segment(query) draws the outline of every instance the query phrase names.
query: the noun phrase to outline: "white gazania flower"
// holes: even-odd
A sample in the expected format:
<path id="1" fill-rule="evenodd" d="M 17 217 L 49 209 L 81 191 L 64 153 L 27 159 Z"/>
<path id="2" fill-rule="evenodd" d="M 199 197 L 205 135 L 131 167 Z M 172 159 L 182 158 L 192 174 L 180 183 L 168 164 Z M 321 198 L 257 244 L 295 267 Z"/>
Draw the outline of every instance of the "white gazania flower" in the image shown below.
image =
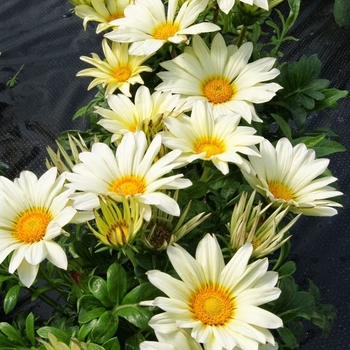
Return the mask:
<path id="1" fill-rule="evenodd" d="M 133 2 L 132 0 L 91 0 L 89 4 L 82 4 L 75 7 L 74 11 L 77 16 L 83 19 L 83 25 L 85 30 L 89 21 L 94 21 L 99 23 L 96 29 L 96 33 L 99 33 L 107 29 L 116 26 L 110 23 L 110 22 L 120 18 L 124 18 L 124 10 L 129 4 Z"/>
<path id="2" fill-rule="evenodd" d="M 128 54 L 128 45 L 114 42 L 110 46 L 105 38 L 102 42 L 102 48 L 105 56 L 105 60 L 103 60 L 96 54 L 92 52 L 92 57 L 82 56 L 79 58 L 83 61 L 97 67 L 85 69 L 77 73 L 77 76 L 82 76 L 95 77 L 88 87 L 88 90 L 100 84 L 105 88 L 105 96 L 111 94 L 118 89 L 127 96 L 131 96 L 129 90 L 131 85 L 144 83 L 140 75 L 143 72 L 149 72 L 152 70 L 150 67 L 141 65 L 151 56 L 134 56 Z"/>
<path id="3" fill-rule="evenodd" d="M 163 0 L 136 0 L 134 5 L 128 6 L 125 10 L 125 17 L 112 21 L 112 24 L 118 26 L 115 30 L 104 35 L 114 41 L 126 43 L 131 43 L 129 50 L 130 54 L 139 55 L 148 55 L 155 52 L 159 49 L 168 41 L 177 44 L 188 42 L 186 35 L 192 35 L 220 30 L 220 27 L 212 23 L 200 23 L 192 25 L 197 19 L 199 15 L 207 6 L 209 0 L 201 0 L 187 1 L 178 9 L 178 0 L 169 0 L 165 6 Z M 164 14 L 167 7 L 167 15 Z"/>
<path id="4" fill-rule="evenodd" d="M 262 103 L 271 100 L 281 86 L 275 83 L 263 83 L 276 77 L 279 73 L 278 69 L 272 68 L 275 62 L 275 58 L 264 58 L 248 63 L 254 46 L 249 42 L 245 43 L 239 48 L 232 45 L 226 46 L 224 39 L 220 34 L 215 34 L 210 51 L 201 36 L 193 36 L 192 47 L 186 47 L 184 53 L 171 60 L 159 64 L 168 71 L 157 73 L 163 81 L 155 90 L 169 91 L 187 96 L 190 102 L 199 99 L 208 101 L 212 106 L 215 116 L 234 112 L 239 114 L 248 122 L 261 120 L 256 113 L 253 103 Z"/>
<path id="5" fill-rule="evenodd" d="M 46 258 L 54 265 L 63 269 L 67 269 L 67 258 L 63 248 L 52 240 L 61 234 L 63 227 L 71 221 L 76 212 L 68 203 L 71 190 L 64 189 L 65 176 L 57 177 L 57 168 L 51 168 L 38 179 L 34 173 L 24 170 L 14 182 L 4 177 L 0 177 L 0 264 L 13 251 L 9 266 L 9 274 L 17 270 L 21 282 L 28 288 L 32 285 L 37 275 L 39 264 Z"/>
<path id="6" fill-rule="evenodd" d="M 173 175 L 162 177 L 169 173 L 172 169 L 181 165 L 177 160 L 182 151 L 175 150 L 156 160 L 161 146 L 161 137 L 158 133 L 149 146 L 144 132 L 138 132 L 125 134 L 115 153 L 104 143 L 94 143 L 91 152 L 82 152 L 79 156 L 81 162 L 73 167 L 73 173 L 66 175 L 69 182 L 67 186 L 83 192 L 74 194 L 74 205 L 77 209 L 86 210 L 94 209 L 99 207 L 98 195 L 107 196 L 121 203 L 123 197 L 133 197 L 145 211 L 144 216 L 146 220 L 150 220 L 151 210 L 150 205 L 154 205 L 161 210 L 172 215 L 179 216 L 180 210 L 176 201 L 161 191 L 168 189 L 180 189 L 188 187 L 193 183 L 187 179 L 182 179 L 183 174 Z"/>
<path id="7" fill-rule="evenodd" d="M 245 161 L 238 153 L 253 155 L 258 156 L 257 152 L 253 150 L 252 146 L 262 141 L 264 137 L 253 135 L 257 132 L 253 127 L 239 126 L 240 116 L 230 114 L 220 115 L 215 119 L 209 104 L 204 101 L 196 101 L 193 106 L 191 117 L 183 115 L 177 118 L 170 117 L 164 120 L 165 125 L 169 131 L 162 132 L 163 138 L 163 144 L 171 149 L 181 149 L 183 153 L 181 158 L 190 162 L 196 159 L 201 159 L 212 162 L 223 174 L 227 174 L 229 171 L 228 163 L 234 163 L 244 167 Z"/>
<path id="8" fill-rule="evenodd" d="M 163 119 L 170 115 L 179 115 L 182 111 L 181 106 L 183 105 L 180 101 L 180 95 L 174 95 L 169 92 L 163 93 L 159 91 L 151 94 L 147 87 L 141 85 L 136 92 L 135 97 L 133 102 L 127 97 L 121 94 L 108 96 L 107 101 L 110 109 L 100 107 L 96 108 L 96 112 L 103 118 L 97 123 L 113 134 L 111 140 L 112 142 L 117 141 L 127 132 L 134 132 L 147 129 L 149 127 L 154 128 L 157 132 L 162 130 L 163 124 Z"/>
<path id="9" fill-rule="evenodd" d="M 278 298 L 281 291 L 275 287 L 278 279 L 278 273 L 267 271 L 268 265 L 268 259 L 257 260 L 248 265 L 252 250 L 252 245 L 248 243 L 238 250 L 232 259 L 225 265 L 220 246 L 214 236 L 207 234 L 199 243 L 196 252 L 196 258 L 192 257 L 187 251 L 178 245 L 170 246 L 167 251 L 170 261 L 182 281 L 158 270 L 152 270 L 147 273 L 150 282 L 165 293 L 168 297 L 157 297 L 152 303 L 165 311 L 152 317 L 149 324 L 157 332 L 165 333 L 171 325 L 190 330 L 193 338 L 198 342 L 204 344 L 206 350 L 223 349 L 231 350 L 237 347 L 242 350 L 258 350 L 260 344 L 275 344 L 275 340 L 268 328 L 273 329 L 282 327 L 282 320 L 259 306 Z"/>
<path id="10" fill-rule="evenodd" d="M 217 0 L 218 5 L 221 11 L 222 11 L 227 14 L 228 14 L 230 10 L 231 10 L 235 3 L 235 0 Z M 240 0 L 240 1 L 249 5 L 255 5 L 267 11 L 269 10 L 269 1 L 267 0 Z"/>
<path id="11" fill-rule="evenodd" d="M 330 159 L 316 159 L 315 151 L 307 148 L 302 142 L 294 147 L 287 138 L 282 138 L 277 142 L 276 149 L 268 140 L 264 140 L 260 145 L 260 158 L 249 156 L 249 173 L 244 169 L 241 170 L 245 178 L 252 187 L 272 202 L 280 205 L 289 206 L 289 210 L 295 213 L 301 213 L 312 216 L 331 216 L 336 214 L 338 211 L 332 207 L 342 207 L 340 204 L 327 199 L 343 194 L 334 188 L 327 185 L 338 180 L 332 176 L 320 177 L 327 168 Z"/>

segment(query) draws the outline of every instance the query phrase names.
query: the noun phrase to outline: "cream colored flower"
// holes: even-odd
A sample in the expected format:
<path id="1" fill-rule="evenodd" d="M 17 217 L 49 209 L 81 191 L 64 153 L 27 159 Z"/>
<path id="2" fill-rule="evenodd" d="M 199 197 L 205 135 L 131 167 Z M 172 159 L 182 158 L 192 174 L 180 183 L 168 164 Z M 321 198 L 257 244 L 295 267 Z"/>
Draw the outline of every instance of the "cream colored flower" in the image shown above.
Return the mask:
<path id="1" fill-rule="evenodd" d="M 277 90 L 281 89 L 281 86 L 275 83 L 264 83 L 274 78 L 279 74 L 279 70 L 273 67 L 275 58 L 264 58 L 248 63 L 253 49 L 252 43 L 248 42 L 238 48 L 232 45 L 226 46 L 224 39 L 219 33 L 215 35 L 210 50 L 200 36 L 193 36 L 192 46 L 185 48 L 184 53 L 171 60 L 159 64 L 167 70 L 157 74 L 164 81 L 157 86 L 156 90 L 178 93 L 187 98 L 191 104 L 198 99 L 208 101 L 212 107 L 215 116 L 237 113 L 249 123 L 261 120 L 256 113 L 253 103 L 261 103 L 269 101 L 274 97 Z"/>
<path id="2" fill-rule="evenodd" d="M 174 95 L 169 92 L 163 93 L 159 91 L 152 94 L 146 86 L 142 86 L 137 89 L 134 99 L 134 102 L 126 96 L 121 94 L 108 96 L 107 101 L 110 109 L 100 107 L 96 108 L 96 112 L 103 118 L 97 123 L 112 133 L 111 142 L 119 141 L 122 136 L 127 132 L 134 132 L 144 130 L 148 135 L 149 133 L 155 134 L 163 129 L 163 119 L 169 116 L 176 116 L 182 112 L 181 106 L 183 105 L 179 95 Z"/>
<path id="3" fill-rule="evenodd" d="M 141 65 L 151 56 L 134 56 L 128 54 L 128 45 L 113 42 L 110 46 L 105 38 L 102 42 L 102 46 L 105 57 L 104 61 L 96 54 L 92 52 L 92 58 L 85 56 L 80 57 L 81 60 L 96 67 L 85 69 L 77 73 L 77 76 L 86 76 L 95 78 L 88 87 L 88 90 L 100 84 L 105 88 L 105 95 L 106 97 L 118 89 L 127 96 L 131 97 L 130 91 L 130 85 L 139 84 L 144 84 L 143 80 L 139 74 L 143 72 L 149 72 L 152 70 L 150 67 Z"/>
<path id="4" fill-rule="evenodd" d="M 108 196 L 121 203 L 123 197 L 133 197 L 145 211 L 144 219 L 149 220 L 151 213 L 150 205 L 154 205 L 161 210 L 172 215 L 179 216 L 180 210 L 176 201 L 161 191 L 168 189 L 179 189 L 189 187 L 192 183 L 187 179 L 182 179 L 183 174 L 165 176 L 174 168 L 182 164 L 176 161 L 181 152 L 180 150 L 175 150 L 158 159 L 159 151 L 161 147 L 161 136 L 157 135 L 148 147 L 146 136 L 143 132 L 129 133 L 125 134 L 115 153 L 105 143 L 94 143 L 91 152 L 81 152 L 80 157 L 81 163 L 74 166 L 73 173 L 67 174 L 68 186 L 81 192 L 74 194 L 74 205 L 77 209 L 86 210 L 97 209 L 100 205 L 98 196 Z"/>
<path id="5" fill-rule="evenodd" d="M 115 30 L 104 35 L 113 41 L 131 44 L 129 50 L 130 54 L 137 55 L 148 55 L 154 53 L 159 49 L 167 42 L 178 44 L 188 42 L 187 35 L 191 35 L 216 31 L 221 28 L 213 23 L 203 22 L 192 25 L 197 19 L 200 13 L 205 10 L 209 0 L 195 0 L 190 2 L 186 1 L 178 10 L 178 0 L 169 0 L 166 4 L 161 0 L 145 0 L 141 1 L 136 1 L 134 5 L 128 6 L 125 10 L 125 18 L 120 18 L 110 23 L 117 26 Z"/>
<path id="6" fill-rule="evenodd" d="M 52 240 L 62 234 L 62 228 L 72 220 L 77 211 L 69 205 L 69 195 L 73 192 L 64 188 L 65 176 L 57 177 L 57 168 L 51 168 L 38 179 L 34 173 L 24 170 L 14 182 L 4 177 L 0 177 L 0 264 L 13 251 L 9 266 L 9 274 L 17 270 L 20 280 L 26 287 L 30 287 L 36 278 L 40 263 L 46 259 L 59 268 L 67 269 L 67 257 L 62 247 Z"/>
<path id="7" fill-rule="evenodd" d="M 149 324 L 157 332 L 165 333 L 173 326 L 189 330 L 196 342 L 204 344 L 206 350 L 223 349 L 233 349 L 237 346 L 240 350 L 258 350 L 259 345 L 268 343 L 275 346 L 275 341 L 268 328 L 277 328 L 282 327 L 282 319 L 258 306 L 277 299 L 280 294 L 280 290 L 274 287 L 278 279 L 278 273 L 268 271 L 268 259 L 258 260 L 249 265 L 248 264 L 253 249 L 251 244 L 244 245 L 225 266 L 220 246 L 214 236 L 208 234 L 199 242 L 195 259 L 184 249 L 177 245 L 169 247 L 167 251 L 170 261 L 181 280 L 157 270 L 148 271 L 147 275 L 151 283 L 165 293 L 168 297 L 158 297 L 151 303 L 165 311 L 152 317 Z"/>
<path id="8" fill-rule="evenodd" d="M 129 4 L 134 2 L 131 0 L 92 0 L 88 2 L 84 3 L 85 1 L 80 0 L 83 4 L 76 6 L 74 10 L 77 16 L 83 19 L 83 25 L 85 30 L 89 21 L 94 21 L 99 23 L 96 30 L 96 33 L 99 33 L 109 28 L 114 27 L 110 22 L 116 19 L 124 17 L 124 10 Z M 73 0 L 74 4 L 77 0 Z"/>
<path id="9" fill-rule="evenodd" d="M 338 180 L 332 176 L 321 176 L 327 168 L 330 159 L 316 159 L 315 151 L 311 149 L 309 151 L 304 144 L 300 143 L 293 147 L 288 139 L 282 138 L 276 143 L 276 149 L 267 139 L 260 143 L 260 157 L 249 156 L 249 172 L 242 168 L 242 172 L 245 178 L 252 187 L 272 202 L 277 205 L 289 206 L 289 210 L 295 213 L 301 213 L 312 216 L 331 216 L 337 214 L 337 210 L 333 207 L 342 207 L 340 204 L 330 200 L 328 198 L 342 195 L 342 193 L 327 185 Z"/>
<path id="10" fill-rule="evenodd" d="M 77 341 L 74 339 L 72 339 L 69 346 L 66 344 L 58 340 L 52 333 L 48 333 L 48 338 L 50 343 L 43 341 L 45 340 L 39 339 L 39 340 L 45 347 L 46 350 L 81 350 L 86 349 L 86 344 L 82 344 Z"/>
<path id="11" fill-rule="evenodd" d="M 223 174 L 227 174 L 229 171 L 228 163 L 238 164 L 242 167 L 244 167 L 245 162 L 239 153 L 244 154 L 259 155 L 250 147 L 262 141 L 264 137 L 253 135 L 257 132 L 253 127 L 238 126 L 240 117 L 231 113 L 214 118 L 212 111 L 208 103 L 204 101 L 196 101 L 193 106 L 192 112 L 190 117 L 184 115 L 177 118 L 170 117 L 165 119 L 164 122 L 168 130 L 162 133 L 164 145 L 171 149 L 180 149 L 182 152 L 181 159 L 191 162 L 195 159 L 202 159 L 206 161 L 211 161 Z"/>

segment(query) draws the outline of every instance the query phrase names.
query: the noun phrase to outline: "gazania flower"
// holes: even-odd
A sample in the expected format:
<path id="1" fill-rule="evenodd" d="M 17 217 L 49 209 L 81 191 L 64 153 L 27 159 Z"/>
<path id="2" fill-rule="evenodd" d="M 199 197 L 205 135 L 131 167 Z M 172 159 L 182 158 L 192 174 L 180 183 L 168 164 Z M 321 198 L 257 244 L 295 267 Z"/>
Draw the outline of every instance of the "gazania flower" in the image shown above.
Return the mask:
<path id="1" fill-rule="evenodd" d="M 227 14 L 228 14 L 230 10 L 231 10 L 235 3 L 235 0 L 217 0 L 218 5 L 221 11 L 222 11 Z M 269 1 L 267 0 L 240 0 L 240 1 L 249 5 L 255 5 L 259 7 L 268 11 L 269 9 Z"/>
<path id="2" fill-rule="evenodd" d="M 116 249 L 124 247 L 133 241 L 142 226 L 143 220 L 143 213 L 140 212 L 139 204 L 132 198 L 128 200 L 122 196 L 122 208 L 119 208 L 118 203 L 110 199 L 100 199 L 101 214 L 95 209 L 95 218 L 97 229 L 96 231 L 90 224 L 89 227 L 94 234 L 105 246 Z"/>
<path id="3" fill-rule="evenodd" d="M 228 162 L 241 165 L 243 168 L 245 161 L 238 153 L 254 155 L 259 155 L 250 146 L 254 145 L 262 141 L 263 137 L 253 135 L 257 132 L 253 127 L 238 126 L 240 120 L 239 116 L 230 114 L 221 115 L 215 119 L 209 104 L 203 101 L 196 101 L 193 106 L 191 117 L 185 116 L 181 116 L 177 118 L 167 118 L 164 122 L 169 131 L 163 132 L 163 144 L 172 149 L 181 149 L 183 153 L 180 159 L 185 159 L 190 162 L 195 159 L 201 159 L 212 162 L 224 175 L 229 172 Z"/>
<path id="4" fill-rule="evenodd" d="M 256 191 L 255 190 L 247 201 L 247 192 L 242 192 L 239 202 L 235 205 L 228 228 L 230 235 L 230 245 L 234 252 L 236 251 L 247 242 L 252 243 L 253 249 L 252 258 L 261 258 L 271 254 L 279 248 L 290 239 L 291 235 L 285 236 L 286 232 L 292 227 L 299 217 L 297 216 L 282 228 L 278 231 L 278 226 L 287 213 L 289 208 L 288 207 L 281 211 L 282 205 L 269 215 L 267 211 L 272 204 L 271 203 L 264 207 L 260 201 L 257 206 L 253 206 Z"/>
<path id="5" fill-rule="evenodd" d="M 182 112 L 181 108 L 182 104 L 179 99 L 180 95 L 174 95 L 169 92 L 163 93 L 159 91 L 151 94 L 147 87 L 141 85 L 136 92 L 133 103 L 127 96 L 121 94 L 108 96 L 107 101 L 110 109 L 100 107 L 96 108 L 96 112 L 103 117 L 98 123 L 107 130 L 113 133 L 111 140 L 112 142 L 117 141 L 128 131 L 134 132 L 142 130 L 148 134 L 148 128 L 151 133 L 155 134 L 163 129 L 163 119 L 170 115 L 176 116 Z"/>
<path id="6" fill-rule="evenodd" d="M 334 188 L 327 185 L 338 180 L 332 176 L 320 177 L 327 168 L 330 159 L 316 159 L 314 150 L 308 150 L 305 145 L 301 143 L 293 147 L 288 139 L 282 138 L 277 142 L 276 149 L 268 140 L 264 140 L 260 145 L 260 158 L 249 156 L 249 171 L 242 169 L 243 176 L 253 188 L 274 203 L 278 205 L 289 206 L 289 210 L 295 213 L 301 213 L 312 216 L 331 216 L 336 214 L 338 211 L 332 207 L 342 207 L 340 204 L 328 199 L 343 194 Z"/>
<path id="7" fill-rule="evenodd" d="M 57 169 L 52 167 L 38 179 L 32 172 L 23 171 L 17 179 L 13 182 L 4 177 L 0 177 L 0 205 L 1 209 L 0 218 L 0 263 L 13 251 L 9 266 L 9 274 L 17 270 L 21 282 L 28 288 L 32 285 L 37 275 L 39 264 L 46 258 L 54 265 L 63 269 L 67 269 L 67 258 L 63 248 L 52 240 L 62 233 L 62 227 L 71 221 L 76 212 L 68 203 L 71 190 L 64 189 L 65 178 L 61 176 L 56 179 Z"/>
<path id="8" fill-rule="evenodd" d="M 275 83 L 263 83 L 274 78 L 279 74 L 279 70 L 272 68 L 275 62 L 275 58 L 264 58 L 248 63 L 254 46 L 249 42 L 245 43 L 239 48 L 232 45 L 227 47 L 221 34 L 215 34 L 210 51 L 201 36 L 193 36 L 192 47 L 186 47 L 184 53 L 171 60 L 159 64 L 168 71 L 157 73 L 163 81 L 155 90 L 170 91 L 188 97 L 189 102 L 201 99 L 209 102 L 213 109 L 214 115 L 238 113 L 248 122 L 261 120 L 256 113 L 253 104 L 266 102 L 272 99 L 276 91 L 282 87 Z"/>
<path id="9" fill-rule="evenodd" d="M 192 25 L 197 19 L 199 15 L 207 6 L 209 0 L 201 0 L 187 1 L 177 10 L 178 0 L 169 0 L 167 3 L 167 15 L 165 15 L 165 5 L 162 0 L 144 0 L 142 1 L 136 1 L 134 5 L 128 6 L 125 10 L 125 18 L 121 18 L 111 22 L 111 24 L 118 26 L 115 30 L 104 35 L 115 42 L 131 43 L 129 53 L 135 55 L 148 55 L 154 53 L 159 49 L 168 41 L 177 44 L 186 43 L 188 39 L 186 35 L 190 35 L 216 31 L 221 28 L 213 23 L 200 23 Z"/>
<path id="10" fill-rule="evenodd" d="M 90 21 L 94 21 L 99 23 L 96 30 L 96 33 L 99 33 L 109 28 L 114 27 L 110 22 L 116 19 L 124 17 L 124 9 L 133 1 L 129 0 L 92 0 L 87 2 L 80 0 L 82 4 L 75 7 L 74 11 L 77 16 L 83 19 L 84 30 L 86 30 L 87 24 Z M 72 0 L 74 4 L 77 0 Z"/>
<path id="11" fill-rule="evenodd" d="M 145 134 L 142 132 L 130 133 L 125 134 L 115 153 L 104 143 L 94 143 L 91 152 L 80 152 L 81 163 L 74 166 L 73 173 L 66 175 L 69 182 L 67 186 L 83 192 L 74 195 L 74 204 L 77 209 L 88 210 L 94 209 L 99 207 L 98 195 L 107 196 L 121 203 L 123 197 L 134 197 L 140 204 L 141 209 L 145 208 L 144 219 L 149 220 L 151 213 L 150 205 L 154 205 L 161 210 L 172 215 L 178 216 L 181 212 L 175 200 L 164 194 L 161 190 L 186 188 L 192 184 L 188 179 L 181 179 L 183 174 L 173 175 L 162 177 L 176 167 L 182 164 L 176 161 L 181 152 L 180 150 L 175 150 L 156 160 L 161 146 L 161 136 L 157 135 L 148 147 Z"/>
<path id="12" fill-rule="evenodd" d="M 152 317 L 149 324 L 155 331 L 163 332 L 171 325 L 190 330 L 192 337 L 198 342 L 204 344 L 205 348 L 209 350 L 225 348 L 230 349 L 238 348 L 244 350 L 257 350 L 260 344 L 275 344 L 275 340 L 267 328 L 277 328 L 282 327 L 282 320 L 275 315 L 259 307 L 259 306 L 278 298 L 280 294 L 280 289 L 274 287 L 278 279 L 277 272 L 267 272 L 268 264 L 268 259 L 258 260 L 249 265 L 248 264 L 253 249 L 251 244 L 244 245 L 225 266 L 220 246 L 215 237 L 208 234 L 200 242 L 197 248 L 195 259 L 184 249 L 177 245 L 169 247 L 167 251 L 170 261 L 182 281 L 158 270 L 152 270 L 147 273 L 150 282 L 165 293 L 168 297 L 157 297 L 152 303 L 165 311 Z"/>
<path id="13" fill-rule="evenodd" d="M 140 75 L 141 72 L 149 72 L 152 70 L 150 67 L 141 65 L 151 56 L 133 56 L 128 54 L 128 45 L 126 44 L 113 43 L 109 45 L 107 40 L 105 38 L 102 42 L 102 46 L 105 57 L 104 61 L 96 54 L 92 52 L 92 58 L 84 56 L 80 57 L 81 60 L 97 67 L 85 69 L 77 73 L 77 76 L 82 76 L 95 77 L 88 87 L 88 90 L 100 84 L 106 89 L 105 96 L 111 94 L 118 89 L 127 96 L 131 96 L 129 90 L 131 85 L 138 83 L 143 85 L 143 81 Z"/>

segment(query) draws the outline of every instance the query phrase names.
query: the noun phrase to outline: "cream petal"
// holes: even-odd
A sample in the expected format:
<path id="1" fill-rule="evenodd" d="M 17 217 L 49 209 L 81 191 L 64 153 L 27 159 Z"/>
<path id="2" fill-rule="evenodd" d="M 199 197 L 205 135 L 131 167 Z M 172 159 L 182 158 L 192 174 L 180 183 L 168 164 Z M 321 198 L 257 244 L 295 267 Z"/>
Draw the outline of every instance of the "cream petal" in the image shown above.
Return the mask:
<path id="1" fill-rule="evenodd" d="M 235 314 L 235 318 L 244 322 L 266 328 L 274 329 L 282 327 L 283 323 L 281 319 L 277 316 L 265 310 L 255 306 L 251 305 L 245 305 L 245 306 L 237 308 Z"/>
<path id="2" fill-rule="evenodd" d="M 28 263 L 24 258 L 21 263 L 18 267 L 17 270 L 19 277 L 20 281 L 28 288 L 33 284 L 37 275 L 39 267 L 39 265 L 32 265 Z"/>
<path id="3" fill-rule="evenodd" d="M 46 249 L 46 257 L 51 263 L 60 268 L 66 270 L 68 264 L 67 257 L 62 247 L 55 242 L 51 241 L 44 241 L 44 242 Z"/>

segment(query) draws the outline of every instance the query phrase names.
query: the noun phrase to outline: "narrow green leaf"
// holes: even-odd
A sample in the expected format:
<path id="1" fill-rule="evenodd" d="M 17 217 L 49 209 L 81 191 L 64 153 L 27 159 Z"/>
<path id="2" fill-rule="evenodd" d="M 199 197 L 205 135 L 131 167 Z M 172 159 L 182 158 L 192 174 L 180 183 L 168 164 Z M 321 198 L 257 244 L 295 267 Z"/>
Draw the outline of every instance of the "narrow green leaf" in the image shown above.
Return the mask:
<path id="1" fill-rule="evenodd" d="M 149 282 L 147 282 L 140 285 L 139 285 L 133 289 L 126 295 L 122 301 L 122 305 L 133 304 L 135 304 L 145 300 L 152 300 L 160 294 L 159 290 Z"/>
<path id="2" fill-rule="evenodd" d="M 35 337 L 34 316 L 33 313 L 29 313 L 26 319 L 25 326 L 26 324 L 25 330 L 27 337 L 29 340 L 31 344 L 31 346 L 35 346 L 36 342 Z"/>
<path id="3" fill-rule="evenodd" d="M 284 136 L 286 136 L 290 141 L 292 138 L 292 134 L 291 129 L 289 125 L 283 118 L 276 114 L 272 114 L 274 113 L 271 114 L 274 119 L 278 125 Z"/>
<path id="4" fill-rule="evenodd" d="M 37 330 L 37 334 L 41 337 L 45 339 L 48 339 L 48 334 L 50 333 L 54 335 L 58 340 L 64 343 L 68 344 L 70 340 L 71 336 L 71 335 L 57 328 L 48 326 L 43 326 L 45 327 L 42 327 Z"/>
<path id="5" fill-rule="evenodd" d="M 280 278 L 286 277 L 287 276 L 291 276 L 296 270 L 296 266 L 295 262 L 291 261 L 288 261 L 278 269 L 279 277 Z"/>
<path id="6" fill-rule="evenodd" d="M 18 301 L 18 298 L 21 290 L 21 286 L 17 285 L 15 285 L 11 287 L 7 292 L 4 299 L 3 306 L 5 314 L 7 314 L 12 311 L 15 307 Z"/>
<path id="7" fill-rule="evenodd" d="M 5 335 L 11 340 L 17 344 L 15 345 L 25 345 L 25 341 L 23 340 L 22 336 L 18 330 L 13 327 L 13 326 L 6 322 L 0 322 L 0 331 Z"/>
<path id="8" fill-rule="evenodd" d="M 299 345 L 297 340 L 293 333 L 287 328 L 285 327 L 283 328 L 281 328 L 277 329 L 278 334 L 279 334 L 283 341 L 289 349 L 296 349 Z"/>
<path id="9" fill-rule="evenodd" d="M 100 317 L 106 310 L 104 307 L 100 307 L 100 308 L 93 309 L 87 312 L 80 312 L 78 318 L 78 322 L 81 324 L 87 323 L 94 319 L 96 319 Z"/>
<path id="10" fill-rule="evenodd" d="M 341 144 L 335 141 L 330 140 L 326 139 L 324 139 L 321 141 L 315 146 L 312 148 L 315 150 L 317 158 L 318 157 L 322 157 L 335 153 L 342 152 L 346 151 L 346 148 Z"/>
<path id="11" fill-rule="evenodd" d="M 328 108 L 337 108 L 337 101 L 342 98 L 344 98 L 348 95 L 348 91 L 344 90 L 340 90 L 332 88 L 324 90 L 322 92 L 325 97 L 324 99 L 315 103 L 315 110 L 320 110 Z"/>
<path id="12" fill-rule="evenodd" d="M 103 346 L 104 350 L 120 350 L 120 345 L 119 341 L 117 337 L 115 337 L 110 339 L 104 343 L 103 342 Z"/>
<path id="13" fill-rule="evenodd" d="M 129 304 L 131 305 L 126 305 L 119 309 L 115 312 L 118 316 L 120 316 L 124 318 L 129 322 L 142 330 L 147 328 L 148 327 L 148 323 L 153 314 L 152 312 L 144 307 L 142 307 L 138 305 L 133 305 Z"/>

